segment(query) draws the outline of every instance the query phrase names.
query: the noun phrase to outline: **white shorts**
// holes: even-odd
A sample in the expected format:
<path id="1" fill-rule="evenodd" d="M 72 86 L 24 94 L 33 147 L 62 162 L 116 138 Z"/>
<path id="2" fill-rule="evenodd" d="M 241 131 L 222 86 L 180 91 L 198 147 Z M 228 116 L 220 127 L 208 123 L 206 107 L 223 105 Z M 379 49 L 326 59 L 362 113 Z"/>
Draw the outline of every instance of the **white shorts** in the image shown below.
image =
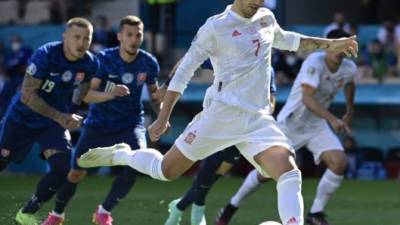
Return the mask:
<path id="1" fill-rule="evenodd" d="M 272 116 L 255 113 L 251 113 L 240 109 L 214 100 L 211 105 L 196 116 L 181 135 L 176 140 L 175 144 L 185 157 L 193 161 L 201 160 L 217 152 L 233 145 L 237 147 L 242 155 L 263 175 L 268 176 L 254 160 L 254 156 L 263 151 L 273 146 L 282 146 L 294 153 L 294 151 L 289 140 L 279 128 L 277 123 Z"/>
<path id="2" fill-rule="evenodd" d="M 322 122 L 314 126 L 310 126 L 306 127 L 298 122 L 291 122 L 290 119 L 283 122 L 280 122 L 279 125 L 281 129 L 291 141 L 295 150 L 297 150 L 306 145 L 309 151 L 313 153 L 314 161 L 318 165 L 321 161 L 321 153 L 332 150 L 337 150 L 344 151 L 343 147 L 339 139 L 333 132 L 329 126 L 326 121 L 322 121 Z"/>

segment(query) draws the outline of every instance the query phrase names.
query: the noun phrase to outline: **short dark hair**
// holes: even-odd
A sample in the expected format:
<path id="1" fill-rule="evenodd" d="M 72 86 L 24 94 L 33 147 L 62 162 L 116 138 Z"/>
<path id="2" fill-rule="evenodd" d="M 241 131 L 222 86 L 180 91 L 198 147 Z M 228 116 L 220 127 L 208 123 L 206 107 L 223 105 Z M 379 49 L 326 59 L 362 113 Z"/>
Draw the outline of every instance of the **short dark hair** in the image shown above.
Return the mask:
<path id="1" fill-rule="evenodd" d="M 126 25 L 136 26 L 143 25 L 143 24 L 142 20 L 138 17 L 133 15 L 129 15 L 121 19 L 119 26 L 119 29 L 122 30 L 123 26 Z"/>
<path id="2" fill-rule="evenodd" d="M 91 22 L 85 18 L 81 17 L 76 17 L 69 19 L 66 24 L 66 27 L 67 29 L 72 27 L 73 26 L 77 26 L 83 28 L 87 28 L 91 30 L 93 30 L 93 26 Z"/>
<path id="3" fill-rule="evenodd" d="M 335 29 L 333 30 L 332 30 L 327 34 L 327 38 L 332 39 L 347 37 L 351 37 L 350 36 L 348 33 L 341 29 Z"/>

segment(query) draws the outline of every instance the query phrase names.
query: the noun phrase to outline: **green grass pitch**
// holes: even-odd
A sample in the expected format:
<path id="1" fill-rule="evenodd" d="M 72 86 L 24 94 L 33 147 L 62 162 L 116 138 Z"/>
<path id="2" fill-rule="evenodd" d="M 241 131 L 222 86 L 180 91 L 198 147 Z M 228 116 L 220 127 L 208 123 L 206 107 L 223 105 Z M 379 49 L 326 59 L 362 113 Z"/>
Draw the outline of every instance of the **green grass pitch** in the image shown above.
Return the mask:
<path id="1" fill-rule="evenodd" d="M 332 224 L 337 225 L 400 225 L 400 183 L 396 181 L 345 181 L 342 186 L 332 199 L 326 211 Z M 146 177 L 139 177 L 135 186 L 127 197 L 113 210 L 114 225 L 162 225 L 167 216 L 167 206 L 169 202 L 184 193 L 191 183 L 192 178 L 182 178 L 174 182 L 164 183 L 152 180 Z M 112 178 L 95 176 L 87 178 L 79 187 L 75 197 L 66 212 L 66 225 L 90 225 L 91 215 L 95 208 L 103 199 L 108 191 Z M 0 225 L 8 225 L 15 224 L 13 219 L 16 212 L 31 195 L 39 178 L 38 176 L 18 176 L 2 175 L 0 179 Z M 256 225 L 265 220 L 278 220 L 276 200 L 275 182 L 268 182 L 245 201 L 233 219 L 231 225 Z M 242 178 L 223 178 L 218 181 L 211 191 L 207 199 L 206 215 L 208 224 L 213 225 L 216 214 L 219 208 L 223 206 L 242 182 Z M 308 210 L 314 196 L 317 180 L 304 180 L 303 185 L 303 193 L 305 201 L 305 209 Z M 38 214 L 41 218 L 45 217 L 53 205 L 51 200 Z M 185 212 L 182 225 L 189 225 L 190 208 Z"/>

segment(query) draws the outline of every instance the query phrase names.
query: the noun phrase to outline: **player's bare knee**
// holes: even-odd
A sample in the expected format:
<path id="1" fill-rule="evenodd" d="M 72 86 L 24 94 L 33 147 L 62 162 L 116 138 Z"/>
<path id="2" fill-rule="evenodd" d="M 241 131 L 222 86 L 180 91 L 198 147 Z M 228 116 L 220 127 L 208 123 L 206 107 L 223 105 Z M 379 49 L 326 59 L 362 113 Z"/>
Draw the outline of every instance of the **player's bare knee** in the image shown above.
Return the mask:
<path id="1" fill-rule="evenodd" d="M 170 181 L 177 179 L 180 175 L 181 174 L 176 173 L 174 169 L 170 167 L 163 167 L 163 173 L 164 177 Z"/>
<path id="2" fill-rule="evenodd" d="M 328 168 L 333 172 L 338 175 L 343 175 L 347 167 L 347 156 L 343 153 L 341 154 L 337 154 L 336 157 L 333 157 L 328 164 Z"/>
<path id="3" fill-rule="evenodd" d="M 68 180 L 73 183 L 77 183 L 81 181 L 86 177 L 87 173 L 85 170 L 71 170 L 68 174 Z"/>

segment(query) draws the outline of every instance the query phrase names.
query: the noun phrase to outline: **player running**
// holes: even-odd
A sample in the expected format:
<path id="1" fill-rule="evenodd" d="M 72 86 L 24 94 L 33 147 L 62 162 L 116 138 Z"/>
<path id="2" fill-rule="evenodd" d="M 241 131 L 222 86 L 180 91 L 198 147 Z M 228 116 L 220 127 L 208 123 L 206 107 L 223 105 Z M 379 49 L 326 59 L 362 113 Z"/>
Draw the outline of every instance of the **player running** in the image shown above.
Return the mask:
<path id="1" fill-rule="evenodd" d="M 312 206 L 306 218 L 306 222 L 312 225 L 329 225 L 324 214 L 325 207 L 330 198 L 341 184 L 343 180 L 347 164 L 347 158 L 344 152 L 343 146 L 338 138 L 329 127 L 328 122 L 336 133 L 350 132 L 354 108 L 354 96 L 355 90 L 354 79 L 357 69 L 355 63 L 349 59 L 345 59 L 345 54 L 328 50 L 325 52 L 319 52 L 311 54 L 304 62 L 300 71 L 295 81 L 287 101 L 278 116 L 278 121 L 282 130 L 292 142 L 295 149 L 299 149 L 305 145 L 313 154 L 315 163 L 318 164 L 323 160 L 328 167 L 321 179 L 317 189 L 317 193 Z M 224 225 L 228 224 L 231 218 L 239 206 L 240 203 L 248 194 L 252 192 L 266 179 L 259 175 L 256 171 L 251 171 L 238 191 L 231 199 L 229 203 L 222 209 L 216 220 L 216 225 Z M 337 93 L 343 87 L 346 99 L 346 113 L 341 120 L 328 111 L 330 105 Z M 329 32 L 327 38 L 336 38 L 349 37 L 344 31 L 337 29 Z"/>
<path id="2" fill-rule="evenodd" d="M 64 211 L 68 203 L 75 193 L 78 183 L 83 180 L 88 172 L 77 165 L 77 159 L 90 148 L 101 146 L 107 146 L 123 142 L 128 144 L 131 149 L 140 149 L 146 147 L 143 106 L 141 100 L 141 92 L 145 83 L 149 92 L 149 96 L 153 96 L 158 87 L 156 79 L 159 73 L 159 66 L 157 60 L 150 54 L 140 48 L 143 41 L 143 22 L 137 16 L 126 16 L 120 21 L 118 37 L 121 46 L 113 48 L 106 49 L 99 53 L 98 57 L 100 65 L 100 69 L 91 82 L 90 89 L 84 100 L 95 104 L 90 105 L 90 110 L 79 139 L 73 157 L 72 168 L 68 174 L 68 179 L 57 194 L 55 207 L 48 217 L 42 224 L 47 225 L 60 225 L 64 219 Z M 97 209 L 93 215 L 93 222 L 100 225 L 111 225 L 113 220 L 111 211 L 128 193 L 135 183 L 137 172 L 129 167 L 124 167 L 116 177 L 107 196 L 104 201 Z M 152 104 L 158 114 L 160 106 L 157 98 L 150 98 Z"/>
<path id="3" fill-rule="evenodd" d="M 23 81 L 21 92 L 15 96 L 12 103 L 9 107 L 0 131 L 0 147 L 1 151 L 0 162 L 0 170 L 4 169 L 10 161 L 21 162 L 32 147 L 34 143 L 38 143 L 42 152 L 41 156 L 48 162 L 50 170 L 39 182 L 35 192 L 32 197 L 16 215 L 16 221 L 23 225 L 38 225 L 39 223 L 34 214 L 39 210 L 44 203 L 51 199 L 63 183 L 70 168 L 70 161 L 71 147 L 69 130 L 78 128 L 83 118 L 73 113 L 73 105 L 79 105 L 89 89 L 89 81 L 98 69 L 98 61 L 88 50 L 91 43 L 93 30 L 92 24 L 84 18 L 73 18 L 67 22 L 65 31 L 63 35 L 63 42 L 50 42 L 37 49 L 32 56 Z"/>
<path id="4" fill-rule="evenodd" d="M 218 179 L 229 171 L 235 163 L 239 161 L 240 157 L 240 154 L 236 147 L 233 146 L 209 156 L 201 162 L 199 169 L 190 189 L 181 198 L 171 201 L 169 205 L 169 215 L 164 225 L 179 225 L 184 210 L 192 204 L 191 215 L 191 225 L 206 225 L 205 214 L 205 199 L 209 192 L 209 191 Z M 272 70 L 270 87 L 271 97 L 270 95 L 272 108 L 271 115 L 273 112 L 273 108 L 275 108 L 275 100 L 276 88 L 274 76 L 274 72 Z M 203 70 L 207 65 L 211 65 L 208 59 L 202 66 Z M 209 101 L 206 96 L 205 103 Z"/>
<path id="5" fill-rule="evenodd" d="M 283 224 L 299 225 L 303 223 L 303 201 L 301 193 L 301 174 L 294 161 L 294 150 L 270 113 L 269 88 L 271 77 L 271 47 L 290 51 L 303 50 L 330 49 L 334 51 L 355 55 L 358 51 L 355 37 L 331 40 L 308 37 L 295 33 L 282 30 L 276 21 L 272 12 L 262 7 L 264 0 L 235 0 L 233 5 L 229 5 L 223 13 L 212 17 L 200 28 L 190 48 L 184 57 L 171 81 L 163 102 L 163 106 L 157 120 L 148 128 L 151 140 L 158 140 L 167 129 L 170 116 L 175 105 L 193 75 L 194 70 L 206 59 L 210 58 L 214 68 L 215 79 L 210 89 L 211 101 L 210 106 L 201 112 L 178 138 L 173 146 L 164 156 L 154 149 L 132 151 L 127 145 L 121 144 L 109 147 L 93 149 L 79 158 L 79 164 L 83 167 L 127 165 L 156 179 L 167 181 L 175 179 L 191 167 L 195 162 L 234 144 L 243 156 L 263 175 L 272 177 L 277 182 L 279 215 Z"/>

